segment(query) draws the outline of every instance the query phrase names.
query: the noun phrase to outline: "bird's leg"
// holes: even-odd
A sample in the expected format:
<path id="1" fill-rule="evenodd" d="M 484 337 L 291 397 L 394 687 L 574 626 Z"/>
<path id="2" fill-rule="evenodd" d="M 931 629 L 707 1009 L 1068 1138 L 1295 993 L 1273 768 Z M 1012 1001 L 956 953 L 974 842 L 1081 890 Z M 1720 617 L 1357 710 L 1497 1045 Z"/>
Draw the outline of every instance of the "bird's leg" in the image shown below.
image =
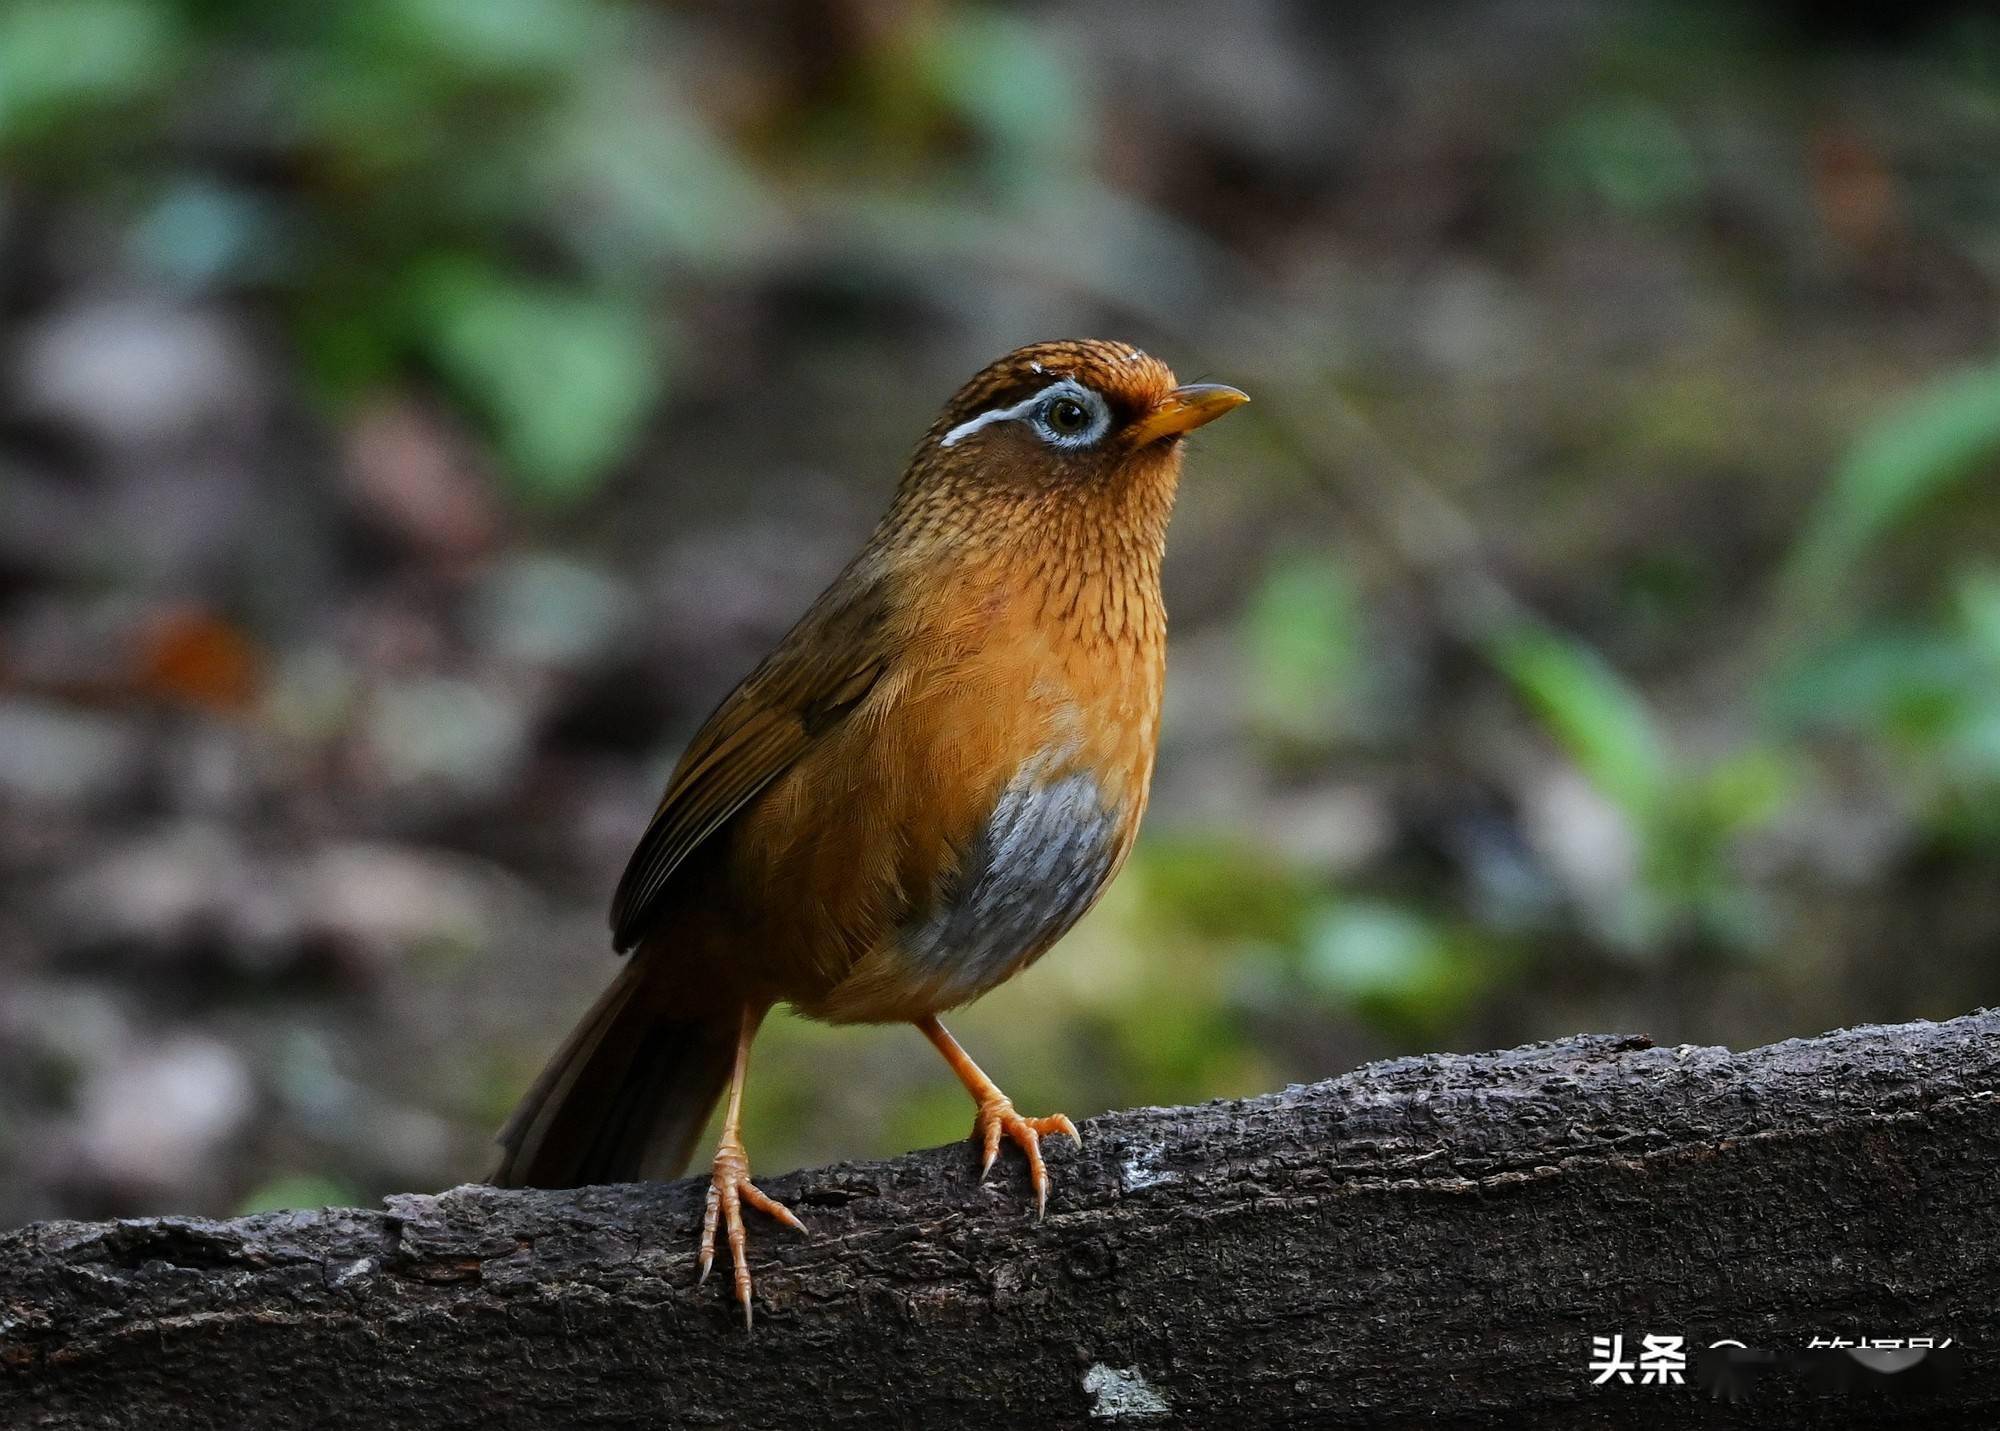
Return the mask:
<path id="1" fill-rule="evenodd" d="M 977 1104 L 973 1135 L 983 1146 L 982 1181 L 996 1160 L 1003 1131 L 1022 1149 L 1027 1159 L 1031 1183 L 1035 1192 L 1038 1217 L 1046 1210 L 1048 1179 L 1039 1145 L 1040 1137 L 1062 1132 L 1081 1146 L 1080 1133 L 1065 1114 L 1028 1118 L 1017 1113 L 1011 1102 L 932 1015 L 914 1022 L 944 1057 Z"/>
<path id="2" fill-rule="evenodd" d="M 765 1010 L 748 1006 L 743 1010 L 729 1086 L 722 1130 L 713 1163 L 702 1234 L 698 1281 L 706 1281 L 715 1255 L 718 1224 L 724 1226 L 733 1261 L 735 1295 L 742 1307 L 746 1331 L 752 1324 L 751 1281 L 746 1258 L 746 1238 L 741 1211 L 743 1201 L 803 1233 L 806 1229 L 791 1211 L 759 1190 L 750 1180 L 747 1155 L 740 1137 L 741 1102 L 752 1042 Z"/>

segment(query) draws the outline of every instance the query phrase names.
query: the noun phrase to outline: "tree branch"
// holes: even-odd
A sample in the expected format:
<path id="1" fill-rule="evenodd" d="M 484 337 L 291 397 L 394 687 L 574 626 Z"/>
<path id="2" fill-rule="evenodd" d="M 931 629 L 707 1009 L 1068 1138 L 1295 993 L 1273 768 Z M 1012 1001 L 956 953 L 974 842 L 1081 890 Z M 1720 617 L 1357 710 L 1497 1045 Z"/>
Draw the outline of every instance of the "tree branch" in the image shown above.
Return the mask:
<path id="1" fill-rule="evenodd" d="M 1567 1426 L 1679 1425 L 1988 1427 L 2000 1423 L 2000 1381 L 1980 1361 L 2000 1333 L 2000 1013 L 1935 1024 L 1863 1028 L 1741 1053 L 1598 1035 L 1495 1054 L 1407 1058 L 1257 1099 L 1110 1114 L 1085 1125 L 1082 1152 L 1052 1146 L 1050 1215 L 1037 1223 L 1018 1156 L 982 1187 L 967 1145 L 796 1173 L 763 1184 L 808 1221 L 809 1240 L 756 1219 L 757 1330 L 745 1335 L 722 1277 L 692 1285 L 701 1182 L 542 1193 L 469 1188 L 389 1199 L 384 1209 L 38 1225 L 0 1237 L 0 1424 L 54 1427 L 743 1425 L 779 1427 L 1130 1424 Z M 1956 1381 L 1913 1398 L 1823 1389 L 1773 1373 L 1737 1408 L 1690 1387 L 1591 1385 L 1592 1335 L 1684 1334 L 1691 1348 L 1724 1336 L 1778 1351 L 1817 1335 L 1952 1335 L 1967 1357 Z"/>

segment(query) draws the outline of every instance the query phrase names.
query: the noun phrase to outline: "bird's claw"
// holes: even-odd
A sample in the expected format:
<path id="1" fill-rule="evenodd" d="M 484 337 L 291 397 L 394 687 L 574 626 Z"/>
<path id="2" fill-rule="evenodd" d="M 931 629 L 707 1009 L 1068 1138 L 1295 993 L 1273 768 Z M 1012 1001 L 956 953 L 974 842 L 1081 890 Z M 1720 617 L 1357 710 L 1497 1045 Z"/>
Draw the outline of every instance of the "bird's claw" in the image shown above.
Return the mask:
<path id="1" fill-rule="evenodd" d="M 1019 1114 L 1004 1095 L 982 1101 L 975 1116 L 974 1138 L 982 1143 L 983 1155 L 980 1176 L 983 1181 L 996 1161 L 1003 1132 L 1025 1153 L 1031 1184 L 1036 1195 L 1037 1217 L 1045 1213 L 1048 1189 L 1048 1177 L 1039 1144 L 1042 1136 L 1065 1134 L 1081 1147 L 1081 1137 L 1073 1122 L 1064 1114 L 1030 1118 Z"/>
<path id="2" fill-rule="evenodd" d="M 742 1307 L 746 1331 L 752 1326 L 751 1280 L 746 1255 L 747 1239 L 740 1208 L 744 1202 L 802 1233 L 807 1229 L 789 1209 L 762 1192 L 750 1181 L 747 1155 L 740 1144 L 723 1143 L 714 1157 L 702 1231 L 698 1283 L 706 1280 L 715 1258 L 717 1226 L 724 1228 L 733 1263 L 735 1297 Z"/>

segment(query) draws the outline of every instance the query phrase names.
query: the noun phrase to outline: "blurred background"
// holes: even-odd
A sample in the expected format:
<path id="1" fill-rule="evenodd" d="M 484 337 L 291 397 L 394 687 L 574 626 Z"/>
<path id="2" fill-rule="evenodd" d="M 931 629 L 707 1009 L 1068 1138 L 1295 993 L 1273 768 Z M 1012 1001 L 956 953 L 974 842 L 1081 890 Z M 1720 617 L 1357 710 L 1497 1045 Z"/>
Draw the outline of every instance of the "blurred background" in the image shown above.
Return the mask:
<path id="1" fill-rule="evenodd" d="M 1403 1052 L 1494 1047 L 1592 1029 L 1743 1046 L 1857 1022 L 1952 1016 L 2000 998 L 2000 25 L 1982 6 L 1641 3 L 1346 4 L 602 3 L 567 0 L 15 0 L 0 11 L 0 1220 L 360 1201 L 479 1176 L 509 1105 L 613 968 L 603 912 L 681 742 L 859 545 L 936 407 L 976 367 L 1025 340 L 1085 334 L 1127 339 L 1258 399 L 1194 451 L 1170 550 L 1171 688 L 1151 819 L 1127 874 L 1060 950 L 952 1025 L 1027 1112 L 1251 1094 Z M 762 1172 L 963 1137 L 971 1106 L 918 1034 L 774 1020 L 752 1065 L 748 1143 Z"/>

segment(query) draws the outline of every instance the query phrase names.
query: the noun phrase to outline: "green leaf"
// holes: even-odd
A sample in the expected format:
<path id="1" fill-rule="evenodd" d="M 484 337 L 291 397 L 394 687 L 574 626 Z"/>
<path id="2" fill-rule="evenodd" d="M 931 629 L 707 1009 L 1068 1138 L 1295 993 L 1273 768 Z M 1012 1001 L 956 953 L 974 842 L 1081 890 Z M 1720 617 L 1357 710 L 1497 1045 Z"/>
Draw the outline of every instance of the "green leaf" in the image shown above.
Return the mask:
<path id="1" fill-rule="evenodd" d="M 1670 113 L 1656 104 L 1630 99 L 1595 103 L 1571 115 L 1547 138 L 1540 157 L 1544 180 L 1554 188 L 1592 192 L 1610 207 L 1630 213 L 1656 213 L 1682 206 L 1701 192 L 1704 181 L 1700 157 Z"/>
<path id="2" fill-rule="evenodd" d="M 176 57 L 179 42 L 165 7 L 114 0 L 32 0 L 0 10 L 0 143 L 67 120 L 72 111 L 117 104 L 141 96 L 165 77 Z"/>
<path id="3" fill-rule="evenodd" d="M 1779 749 L 1752 747 L 1732 754 L 1703 773 L 1689 788 L 1690 817 L 1709 830 L 1717 846 L 1725 845 L 1731 837 L 1764 826 L 1782 810 L 1798 788 L 1800 774 L 1795 764 Z"/>
<path id="4" fill-rule="evenodd" d="M 2000 364 L 1935 380 L 1870 425 L 1842 464 L 1787 565 L 1782 587 L 1793 604 L 1818 604 L 1832 595 L 1846 579 L 1851 564 L 1864 550 L 1927 499 L 1948 486 L 2000 462 Z"/>
<path id="5" fill-rule="evenodd" d="M 1375 901 L 1350 900 L 1324 911 L 1315 921 L 1307 939 L 1307 972 L 1316 985 L 1350 998 L 1374 995 L 1400 996 L 1433 982 L 1445 957 L 1445 939 L 1427 920 L 1408 910 Z"/>
<path id="6" fill-rule="evenodd" d="M 365 15 L 374 40 L 397 46 L 428 64 L 476 74 L 529 77 L 581 70 L 612 48 L 618 11 L 581 0 L 386 0 L 376 15 Z"/>
<path id="7" fill-rule="evenodd" d="M 757 266 L 782 228 L 781 212 L 749 164 L 652 74 L 612 72 L 599 74 L 550 119 L 530 167 L 550 220 L 569 229 L 573 248 L 600 269 L 645 268 L 662 257 L 724 271 Z"/>
<path id="8" fill-rule="evenodd" d="M 1092 127 L 1081 97 L 1077 74 L 1051 29 L 1034 18 L 985 8 L 953 7 L 933 33 L 923 57 L 938 95 L 951 104 L 991 141 L 998 157 L 1021 178 L 1060 174 L 1061 161 L 1082 156 Z"/>
<path id="9" fill-rule="evenodd" d="M 1245 634 L 1250 666 L 1252 703 L 1258 712 L 1291 732 L 1324 735 L 1340 715 L 1344 695 L 1358 665 L 1360 616 L 1357 598 L 1341 567 L 1324 557 L 1288 559 L 1275 566 L 1262 582 L 1247 611 Z"/>
<path id="10" fill-rule="evenodd" d="M 1316 892 L 1314 882 L 1262 849 L 1218 838 L 1195 838 L 1184 836 L 1148 839 L 1135 851 L 1131 869 L 1146 891 L 1146 908 L 1212 942 L 1241 941 L 1289 944 L 1296 940 L 1300 922 Z"/>
<path id="11" fill-rule="evenodd" d="M 1966 643 L 1939 631 L 1910 627 L 1869 629 L 1802 659 L 1775 681 L 1769 703 L 1770 714 L 1779 733 L 1817 729 L 1848 729 L 1895 733 L 1928 744 L 1956 719 L 1974 672 Z"/>
<path id="12" fill-rule="evenodd" d="M 1589 646 L 1541 626 L 1523 624 L 1505 631 L 1491 641 L 1489 655 L 1540 717 L 1588 779 L 1637 823 L 1646 824 L 1658 809 L 1667 786 L 1669 763 L 1663 741 L 1643 697 Z"/>
<path id="13" fill-rule="evenodd" d="M 518 489 L 534 499 L 570 499 L 586 494 L 627 450 L 663 386 L 663 361 L 643 320 L 641 300 L 512 277 L 476 262 L 446 260 L 420 266 L 412 281 L 413 309 L 420 344 L 448 379 L 487 420 Z"/>
<path id="14" fill-rule="evenodd" d="M 337 1178 L 318 1174 L 288 1174 L 266 1181 L 246 1195 L 233 1211 L 239 1216 L 271 1211 L 351 1205 L 358 1201 L 358 1194 L 349 1184 Z"/>
<path id="15" fill-rule="evenodd" d="M 1960 623 L 1981 660 L 1996 671 L 2000 671 L 2000 570 L 1984 568 L 1965 573 L 1960 579 L 1957 594 Z"/>
<path id="16" fill-rule="evenodd" d="M 1498 949 L 1467 946 L 1443 926 L 1410 909 L 1382 901 L 1353 899 L 1327 906 L 1309 923 L 1302 970 L 1306 983 L 1400 1037 L 1435 1038 L 1483 992 L 1506 962 Z"/>

